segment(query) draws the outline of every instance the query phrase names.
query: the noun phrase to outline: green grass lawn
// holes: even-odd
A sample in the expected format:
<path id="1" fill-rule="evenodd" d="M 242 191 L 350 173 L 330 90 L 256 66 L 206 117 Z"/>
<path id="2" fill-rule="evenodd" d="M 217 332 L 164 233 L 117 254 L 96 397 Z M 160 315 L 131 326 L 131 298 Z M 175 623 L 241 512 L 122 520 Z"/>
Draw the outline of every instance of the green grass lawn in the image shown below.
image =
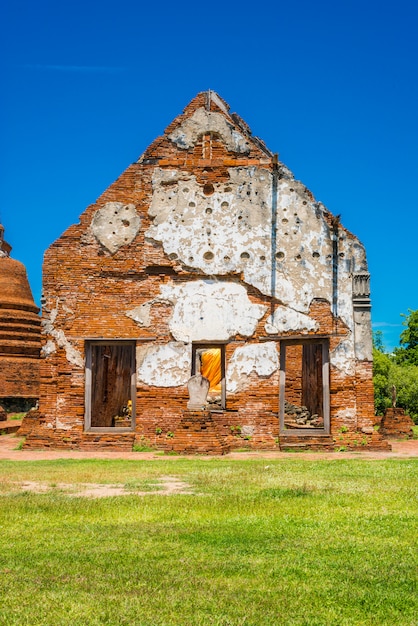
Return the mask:
<path id="1" fill-rule="evenodd" d="M 163 458 L 149 461 L 131 460 L 0 461 L 0 625 L 84 626 L 91 625 L 191 625 L 254 626 L 290 624 L 305 625 L 414 625 L 418 624 L 417 579 L 417 542 L 418 532 L 416 486 L 418 460 L 359 460 L 326 460 L 305 459 L 251 460 Z M 124 484 L 131 495 L 93 499 L 77 495 L 84 483 Z M 160 484 L 167 475 L 188 483 L 190 493 L 165 494 Z M 21 490 L 22 481 L 42 482 L 49 490 L 39 494 Z M 62 483 L 73 485 L 71 493 L 62 488 Z M 148 493 L 143 496 L 135 495 L 135 489 Z"/>

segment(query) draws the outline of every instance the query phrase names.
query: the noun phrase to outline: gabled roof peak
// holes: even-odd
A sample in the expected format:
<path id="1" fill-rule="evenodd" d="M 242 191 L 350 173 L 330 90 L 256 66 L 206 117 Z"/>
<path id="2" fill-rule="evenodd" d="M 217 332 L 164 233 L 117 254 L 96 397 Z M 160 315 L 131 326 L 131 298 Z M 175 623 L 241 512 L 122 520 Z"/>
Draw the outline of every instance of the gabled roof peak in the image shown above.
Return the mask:
<path id="1" fill-rule="evenodd" d="M 202 137 L 208 135 L 223 142 L 228 153 L 239 157 L 250 156 L 256 158 L 272 158 L 273 154 L 265 145 L 263 141 L 253 135 L 249 126 L 237 113 L 230 113 L 230 108 L 226 101 L 214 91 L 210 89 L 198 93 L 184 109 L 182 114 L 178 115 L 167 127 L 163 137 L 159 137 L 144 153 L 138 161 L 155 157 L 154 151 L 156 147 L 161 154 L 162 144 L 174 146 L 181 152 L 193 150 Z"/>

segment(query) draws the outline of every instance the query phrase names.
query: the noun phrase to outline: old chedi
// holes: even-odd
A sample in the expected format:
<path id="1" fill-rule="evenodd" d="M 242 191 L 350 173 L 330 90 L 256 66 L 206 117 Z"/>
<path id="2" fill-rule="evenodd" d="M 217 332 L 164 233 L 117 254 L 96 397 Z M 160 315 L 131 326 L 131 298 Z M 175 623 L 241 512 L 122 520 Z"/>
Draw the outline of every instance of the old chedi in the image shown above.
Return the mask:
<path id="1" fill-rule="evenodd" d="M 220 452 L 246 445 L 256 449 L 293 446 L 326 447 L 364 445 L 376 448 L 388 445 L 374 429 L 369 275 L 363 244 L 339 222 L 280 161 L 216 93 L 209 91 L 198 94 L 186 108 L 125 172 L 46 251 L 43 269 L 43 349 L 39 411 L 31 411 L 25 421 L 26 447 L 129 448 L 144 441 L 164 450 Z M 189 399 L 190 379 L 199 385 L 203 377 L 209 381 L 207 393 Z"/>
<path id="2" fill-rule="evenodd" d="M 40 335 L 40 319 L 38 315 L 39 309 L 34 302 L 24 265 L 18 261 L 10 258 L 11 247 L 4 239 L 4 228 L 0 223 L 0 405 L 7 411 L 26 411 L 36 403 L 39 395 L 39 364 L 41 340 Z"/>

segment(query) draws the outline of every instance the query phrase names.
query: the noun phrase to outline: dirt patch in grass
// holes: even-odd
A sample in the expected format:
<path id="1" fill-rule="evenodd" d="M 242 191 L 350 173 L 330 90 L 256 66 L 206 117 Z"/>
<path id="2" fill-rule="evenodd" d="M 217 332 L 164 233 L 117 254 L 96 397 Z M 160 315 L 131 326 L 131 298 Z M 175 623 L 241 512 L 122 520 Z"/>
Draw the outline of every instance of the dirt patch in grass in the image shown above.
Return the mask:
<path id="1" fill-rule="evenodd" d="M 132 483 L 127 485 L 115 484 L 91 483 L 76 484 L 60 483 L 51 484 L 34 481 L 27 481 L 17 485 L 18 490 L 37 494 L 57 492 L 73 497 L 78 497 L 99 498 L 132 495 L 140 496 L 155 495 L 167 496 L 177 494 L 193 494 L 189 484 L 173 476 L 163 476 L 153 483 Z"/>

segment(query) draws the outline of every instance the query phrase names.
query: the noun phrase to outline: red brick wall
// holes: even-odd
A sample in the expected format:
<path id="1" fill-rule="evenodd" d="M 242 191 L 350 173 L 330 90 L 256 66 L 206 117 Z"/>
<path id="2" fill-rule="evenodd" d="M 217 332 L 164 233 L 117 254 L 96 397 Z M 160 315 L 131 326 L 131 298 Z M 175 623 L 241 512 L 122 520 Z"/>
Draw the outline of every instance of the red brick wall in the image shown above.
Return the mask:
<path id="1" fill-rule="evenodd" d="M 46 323 L 52 319 L 55 331 L 59 329 L 84 360 L 85 339 L 134 339 L 164 344 L 172 340 L 168 324 L 172 307 L 161 303 L 153 307 L 151 325 L 143 329 L 124 313 L 149 301 L 160 293 L 160 286 L 170 281 L 178 283 L 207 277 L 195 272 L 189 272 L 165 255 L 161 246 L 146 239 L 145 233 L 150 224 L 148 210 L 152 195 L 151 179 L 157 158 L 159 167 L 176 168 L 194 174 L 200 183 L 228 180 L 228 167 L 251 165 L 272 169 L 272 162 L 254 143 L 248 156 L 242 159 L 227 151 L 221 142 L 213 140 L 210 149 L 200 141 L 192 149 L 180 151 L 164 136 L 157 139 L 144 154 L 141 162 L 131 165 L 83 214 L 78 225 L 72 226 L 46 251 L 44 265 L 44 291 L 46 298 L 43 314 Z M 138 382 L 136 432 L 123 434 L 84 433 L 84 368 L 69 362 L 66 346 L 55 337 L 57 350 L 41 361 L 40 419 L 33 419 L 26 445 L 57 445 L 71 447 L 131 445 L 134 438 L 143 437 L 153 445 L 165 448 L 170 445 L 168 433 L 174 433 L 182 418 L 189 398 L 186 385 L 168 388 L 147 386 Z M 279 434 L 278 416 L 279 373 L 264 379 L 251 374 L 246 390 L 227 396 L 227 411 L 213 416 L 221 432 L 229 434 L 231 447 L 242 445 L 242 439 L 232 434 L 231 426 L 247 427 L 253 430 L 246 443 L 255 447 L 273 447 Z M 331 369 L 331 418 L 332 430 L 344 423 L 352 432 L 361 424 L 369 423 L 372 414 L 371 363 L 357 365 L 357 371 L 351 378 Z M 112 255 L 102 247 L 88 231 L 95 210 L 112 201 L 135 204 L 142 221 L 140 230 L 132 243 L 122 247 Z M 318 330 L 304 336 L 329 335 L 331 352 L 350 331 L 341 321 L 333 318 L 328 301 L 313 301 L 309 315 L 318 322 Z M 238 336 L 226 346 L 227 362 L 236 347 L 266 338 L 265 323 L 270 311 L 270 299 L 261 295 L 255 288 L 245 285 L 252 303 L 267 305 L 268 310 L 250 339 Z M 204 94 L 200 94 L 186 109 L 186 114 L 205 104 Z M 288 380 L 300 381 L 300 375 L 293 369 L 289 358 Z M 356 416 L 339 418 L 338 413 L 351 408 Z M 184 117 L 180 115 L 165 131 L 170 133 Z M 234 274 L 222 279 L 244 283 L 242 277 Z"/>

